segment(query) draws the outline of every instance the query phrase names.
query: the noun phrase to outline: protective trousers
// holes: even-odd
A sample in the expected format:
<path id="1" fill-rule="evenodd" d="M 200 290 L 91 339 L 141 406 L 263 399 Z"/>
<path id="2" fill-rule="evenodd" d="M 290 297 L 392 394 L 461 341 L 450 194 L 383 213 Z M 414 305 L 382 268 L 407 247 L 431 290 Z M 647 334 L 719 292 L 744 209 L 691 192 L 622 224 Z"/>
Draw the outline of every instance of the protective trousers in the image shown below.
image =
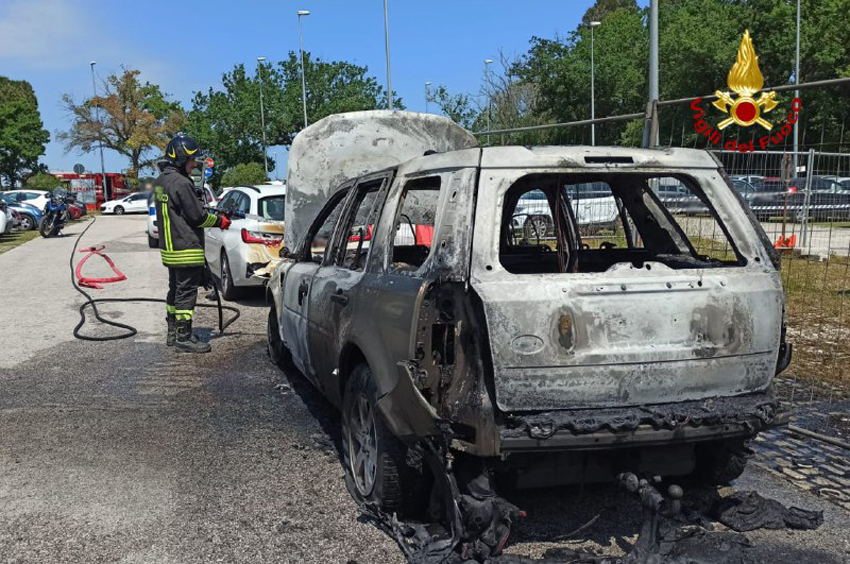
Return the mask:
<path id="1" fill-rule="evenodd" d="M 202 281 L 204 268 L 202 265 L 197 267 L 178 267 L 168 268 L 169 274 L 169 290 L 167 296 L 167 313 L 174 314 L 177 320 L 192 320 L 197 297 L 197 291 Z"/>

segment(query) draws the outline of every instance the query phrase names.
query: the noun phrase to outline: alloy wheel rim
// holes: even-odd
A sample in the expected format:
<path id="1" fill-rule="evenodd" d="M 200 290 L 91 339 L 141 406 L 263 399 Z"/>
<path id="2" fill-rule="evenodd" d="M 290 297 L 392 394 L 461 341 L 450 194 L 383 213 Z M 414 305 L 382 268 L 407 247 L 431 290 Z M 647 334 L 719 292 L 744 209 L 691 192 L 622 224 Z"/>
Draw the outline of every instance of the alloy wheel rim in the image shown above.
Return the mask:
<path id="1" fill-rule="evenodd" d="M 361 393 L 357 398 L 349 416 L 348 435 L 349 459 L 349 467 L 356 486 L 361 495 L 368 496 L 374 488 L 377 466 L 377 438 L 373 411 L 371 405 L 365 396 Z"/>

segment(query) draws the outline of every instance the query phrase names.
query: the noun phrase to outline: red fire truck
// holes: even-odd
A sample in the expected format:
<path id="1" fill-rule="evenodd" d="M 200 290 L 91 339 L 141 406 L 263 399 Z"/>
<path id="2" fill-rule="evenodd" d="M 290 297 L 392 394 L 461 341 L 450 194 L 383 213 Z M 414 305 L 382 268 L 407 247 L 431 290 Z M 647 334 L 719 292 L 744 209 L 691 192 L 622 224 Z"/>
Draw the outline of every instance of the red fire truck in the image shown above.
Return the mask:
<path id="1" fill-rule="evenodd" d="M 97 210 L 101 203 L 128 195 L 133 191 L 125 183 L 124 175 L 117 173 L 106 173 L 105 192 L 103 179 L 104 175 L 100 173 L 87 173 L 79 174 L 72 172 L 51 172 L 52 175 L 63 181 L 67 188 L 71 191 L 80 193 L 80 202 L 85 204 L 89 210 Z M 93 202 L 89 194 L 82 195 L 86 192 L 87 185 L 91 186 L 91 181 L 93 181 L 95 194 Z"/>

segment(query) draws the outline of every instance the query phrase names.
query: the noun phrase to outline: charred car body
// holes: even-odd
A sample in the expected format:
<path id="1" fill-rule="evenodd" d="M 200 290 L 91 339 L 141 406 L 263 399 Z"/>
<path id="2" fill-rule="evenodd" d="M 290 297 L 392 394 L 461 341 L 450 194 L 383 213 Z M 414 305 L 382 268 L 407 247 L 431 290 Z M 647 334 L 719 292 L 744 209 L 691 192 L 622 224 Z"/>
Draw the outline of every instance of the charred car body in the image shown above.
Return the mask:
<path id="1" fill-rule="evenodd" d="M 683 149 L 644 150 L 594 147 L 478 147 L 471 135 L 441 117 L 401 112 L 361 112 L 328 117 L 298 134 L 290 154 L 287 249 L 269 284 L 274 304 L 269 315 L 269 349 L 276 362 L 291 362 L 343 412 L 344 456 L 356 496 L 388 512 L 401 511 L 425 481 L 405 470 L 418 443 L 445 444 L 445 450 L 431 448 L 456 475 L 463 464 L 519 487 L 610 480 L 624 470 L 663 476 L 698 474 L 711 481 L 728 481 L 744 470 L 745 440 L 782 419 L 771 391 L 772 379 L 791 359 L 784 337 L 784 298 L 773 248 L 714 157 L 707 152 Z M 609 234 L 582 235 L 588 220 L 570 198 L 588 184 L 604 206 L 616 205 L 617 228 Z M 513 219 L 533 191 L 552 219 L 550 239 L 532 238 Z M 669 211 L 658 196 L 658 185 L 684 185 L 710 214 L 695 218 Z"/>

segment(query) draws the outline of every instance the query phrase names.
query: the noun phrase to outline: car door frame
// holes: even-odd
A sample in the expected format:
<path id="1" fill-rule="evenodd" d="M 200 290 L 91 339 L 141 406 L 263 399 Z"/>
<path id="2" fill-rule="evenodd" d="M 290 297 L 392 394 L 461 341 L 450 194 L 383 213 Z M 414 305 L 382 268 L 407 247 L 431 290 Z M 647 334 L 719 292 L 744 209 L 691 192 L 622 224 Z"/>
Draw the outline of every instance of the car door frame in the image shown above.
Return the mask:
<path id="1" fill-rule="evenodd" d="M 338 402 L 338 365 L 343 346 L 349 337 L 343 329 L 355 307 L 353 303 L 357 301 L 357 286 L 368 272 L 373 250 L 372 241 L 381 236 L 376 229 L 381 217 L 389 187 L 392 183 L 394 171 L 390 170 L 361 176 L 349 191 L 343 212 L 335 228 L 331 244 L 322 265 L 314 272 L 309 291 L 309 306 L 307 314 L 307 339 L 311 357 L 316 359 L 313 367 L 320 387 L 332 401 Z M 349 231 L 354 225 L 359 204 L 358 199 L 362 189 L 379 181 L 374 200 L 367 219 L 371 218 L 372 230 L 369 248 L 363 262 L 363 268 L 358 271 L 342 265 L 343 252 L 350 239 Z"/>
<path id="2" fill-rule="evenodd" d="M 308 319 L 310 303 L 309 292 L 314 273 L 327 261 L 331 251 L 334 237 L 328 240 L 321 263 L 314 261 L 309 248 L 317 232 L 337 206 L 342 206 L 342 210 L 332 231 L 334 236 L 345 214 L 346 208 L 355 180 L 344 182 L 335 190 L 310 225 L 292 256 L 292 264 L 287 267 L 280 281 L 282 293 L 281 310 L 278 314 L 281 336 L 291 355 L 295 365 L 316 388 L 321 388 L 317 378 L 308 344 Z"/>

